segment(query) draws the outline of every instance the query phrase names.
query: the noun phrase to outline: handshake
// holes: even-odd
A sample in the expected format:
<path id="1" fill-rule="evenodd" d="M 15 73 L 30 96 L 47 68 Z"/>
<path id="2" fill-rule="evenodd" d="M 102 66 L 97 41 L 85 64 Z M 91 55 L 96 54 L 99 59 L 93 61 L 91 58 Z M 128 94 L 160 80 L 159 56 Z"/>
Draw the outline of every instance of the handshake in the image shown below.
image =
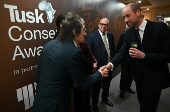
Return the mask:
<path id="1" fill-rule="evenodd" d="M 109 62 L 107 65 L 100 67 L 98 71 L 102 73 L 102 78 L 107 77 L 108 77 L 108 74 L 111 69 L 112 69 L 112 66 Z"/>

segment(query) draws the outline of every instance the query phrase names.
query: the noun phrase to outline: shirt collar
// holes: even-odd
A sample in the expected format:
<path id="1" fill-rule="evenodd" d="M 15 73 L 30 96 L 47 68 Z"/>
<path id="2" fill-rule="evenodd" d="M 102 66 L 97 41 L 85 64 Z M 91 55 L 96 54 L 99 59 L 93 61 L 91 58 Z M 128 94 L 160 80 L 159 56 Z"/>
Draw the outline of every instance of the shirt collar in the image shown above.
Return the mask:
<path id="1" fill-rule="evenodd" d="M 146 26 L 147 22 L 144 18 L 143 21 L 141 24 L 138 28 L 139 29 L 143 31 L 144 31 Z"/>
<path id="2" fill-rule="evenodd" d="M 78 47 L 78 46 L 74 40 L 73 41 L 76 47 Z"/>
<path id="3" fill-rule="evenodd" d="M 98 30 L 101 36 L 103 36 L 103 34 L 100 30 L 99 28 Z M 107 30 L 105 33 L 106 37 L 107 35 Z"/>

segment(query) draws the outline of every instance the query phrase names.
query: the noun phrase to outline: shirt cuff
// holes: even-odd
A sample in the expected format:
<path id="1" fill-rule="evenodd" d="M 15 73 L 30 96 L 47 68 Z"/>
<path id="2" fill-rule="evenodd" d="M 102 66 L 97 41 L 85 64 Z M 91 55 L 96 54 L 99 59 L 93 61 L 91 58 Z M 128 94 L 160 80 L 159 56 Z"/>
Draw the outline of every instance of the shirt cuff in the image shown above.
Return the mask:
<path id="1" fill-rule="evenodd" d="M 111 71 L 114 69 L 114 65 L 110 62 L 109 62 L 111 65 L 112 66 Z"/>
<path id="2" fill-rule="evenodd" d="M 103 78 L 103 75 L 101 71 L 99 69 L 99 71 L 101 74 Z"/>

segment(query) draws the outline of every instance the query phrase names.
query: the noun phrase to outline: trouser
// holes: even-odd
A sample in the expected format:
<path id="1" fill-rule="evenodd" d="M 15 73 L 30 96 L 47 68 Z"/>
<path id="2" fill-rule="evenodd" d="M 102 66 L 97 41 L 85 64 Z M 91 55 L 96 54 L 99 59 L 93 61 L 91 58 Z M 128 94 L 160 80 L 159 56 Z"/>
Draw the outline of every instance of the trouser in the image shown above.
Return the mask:
<path id="1" fill-rule="evenodd" d="M 112 77 L 112 72 L 109 72 L 108 77 L 103 78 L 103 87 L 102 100 L 107 100 L 109 95 L 109 90 L 110 84 Z M 94 86 L 93 84 L 92 93 L 92 105 L 98 105 L 99 94 L 101 85 L 101 82 L 98 83 L 97 82 Z"/>
<path id="2" fill-rule="evenodd" d="M 79 90 L 81 89 L 75 88 L 74 91 L 74 111 L 77 112 L 88 112 L 90 109 L 90 89 L 83 91 Z"/>
<path id="3" fill-rule="evenodd" d="M 133 80 L 132 68 L 131 67 L 129 64 L 123 65 L 125 64 L 121 64 L 121 70 L 122 68 L 121 72 L 120 85 L 120 89 L 121 91 L 125 91 L 130 88 Z"/>
<path id="4" fill-rule="evenodd" d="M 141 82 L 136 83 L 136 87 L 138 100 L 140 105 L 140 112 L 156 112 L 160 97 L 161 93 L 162 90 L 154 90 L 151 88 L 150 88 L 147 86 L 143 76 L 141 76 L 140 81 Z"/>

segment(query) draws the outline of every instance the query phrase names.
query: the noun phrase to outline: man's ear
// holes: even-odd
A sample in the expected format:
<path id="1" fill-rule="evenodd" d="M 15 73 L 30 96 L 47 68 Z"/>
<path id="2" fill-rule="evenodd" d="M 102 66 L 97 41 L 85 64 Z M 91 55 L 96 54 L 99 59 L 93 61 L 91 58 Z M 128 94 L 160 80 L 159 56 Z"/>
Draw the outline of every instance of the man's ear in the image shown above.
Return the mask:
<path id="1" fill-rule="evenodd" d="M 73 29 L 73 33 L 76 38 L 76 33 L 75 29 Z"/>
<path id="2" fill-rule="evenodd" d="M 136 13 L 137 16 L 139 16 L 141 12 L 139 11 L 141 10 L 137 10 Z"/>

